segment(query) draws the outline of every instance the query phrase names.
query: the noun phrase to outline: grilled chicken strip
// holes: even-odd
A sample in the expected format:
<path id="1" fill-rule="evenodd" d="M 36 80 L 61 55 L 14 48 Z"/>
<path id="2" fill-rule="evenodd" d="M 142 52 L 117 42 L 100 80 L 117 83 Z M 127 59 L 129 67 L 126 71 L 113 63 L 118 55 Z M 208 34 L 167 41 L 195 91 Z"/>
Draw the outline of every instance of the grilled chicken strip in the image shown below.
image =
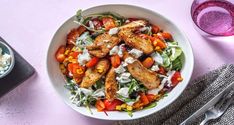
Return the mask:
<path id="1" fill-rule="evenodd" d="M 139 21 L 134 21 L 121 27 L 120 26 L 120 30 L 118 34 L 118 35 L 121 39 L 125 41 L 126 44 L 132 47 L 140 50 L 144 52 L 143 53 L 147 54 L 151 54 L 153 51 L 153 47 L 150 40 L 148 39 L 144 39 L 138 35 L 137 35 L 132 31 L 136 30 L 136 29 L 146 25 L 147 22 L 142 20 L 137 20 Z"/>
<path id="2" fill-rule="evenodd" d="M 158 87 L 160 83 L 160 79 L 158 78 L 157 73 L 150 70 L 149 70 L 142 65 L 141 62 L 136 59 L 133 63 L 127 65 L 127 68 L 128 70 L 134 78 L 141 82 L 147 89 L 153 89 Z M 125 52 L 124 55 L 124 59 L 129 58 L 127 57 L 133 58 L 132 56 Z"/>
<path id="3" fill-rule="evenodd" d="M 118 28 L 121 30 L 136 30 L 138 28 L 143 27 L 147 25 L 147 21 L 143 20 L 136 20 L 138 21 L 133 21 Z"/>
<path id="4" fill-rule="evenodd" d="M 98 81 L 108 70 L 110 66 L 110 62 L 106 59 L 101 59 L 96 65 L 95 67 L 89 68 L 86 70 L 85 75 L 82 80 L 81 84 L 79 85 L 83 88 L 88 88 L 90 87 Z"/>
<path id="5" fill-rule="evenodd" d="M 108 100 L 112 100 L 116 98 L 116 93 L 118 89 L 116 78 L 116 74 L 114 70 L 116 68 L 112 67 L 109 71 L 106 76 L 105 85 L 105 93 L 106 97 Z"/>
<path id="6" fill-rule="evenodd" d="M 119 43 L 120 43 L 120 38 L 116 36 L 112 35 L 109 35 L 108 33 L 104 33 L 96 37 L 95 41 L 94 39 L 94 44 L 91 45 L 86 47 L 89 51 L 90 54 L 99 58 L 103 58 L 104 57 L 108 54 L 111 49 Z"/>

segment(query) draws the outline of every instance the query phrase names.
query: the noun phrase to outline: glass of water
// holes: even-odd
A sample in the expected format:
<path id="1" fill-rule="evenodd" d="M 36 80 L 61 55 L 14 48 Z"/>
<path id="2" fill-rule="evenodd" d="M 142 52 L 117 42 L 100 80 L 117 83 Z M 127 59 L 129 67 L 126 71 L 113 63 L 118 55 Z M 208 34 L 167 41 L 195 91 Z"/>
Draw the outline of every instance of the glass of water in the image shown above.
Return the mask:
<path id="1" fill-rule="evenodd" d="M 234 36 L 234 0 L 194 0 L 194 1 L 191 8 L 191 15 L 194 22 L 199 29 L 206 34 L 217 36 Z"/>

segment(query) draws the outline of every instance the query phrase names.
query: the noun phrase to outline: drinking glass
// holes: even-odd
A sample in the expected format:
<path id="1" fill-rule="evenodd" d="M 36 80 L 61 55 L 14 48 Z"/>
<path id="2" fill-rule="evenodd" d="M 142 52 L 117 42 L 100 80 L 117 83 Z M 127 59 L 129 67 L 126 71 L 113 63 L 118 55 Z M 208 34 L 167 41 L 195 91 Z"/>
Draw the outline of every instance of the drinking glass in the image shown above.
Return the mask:
<path id="1" fill-rule="evenodd" d="M 194 0 L 194 1 L 191 8 L 191 15 L 193 20 L 196 25 L 203 33 L 215 36 L 234 36 L 234 0 Z"/>

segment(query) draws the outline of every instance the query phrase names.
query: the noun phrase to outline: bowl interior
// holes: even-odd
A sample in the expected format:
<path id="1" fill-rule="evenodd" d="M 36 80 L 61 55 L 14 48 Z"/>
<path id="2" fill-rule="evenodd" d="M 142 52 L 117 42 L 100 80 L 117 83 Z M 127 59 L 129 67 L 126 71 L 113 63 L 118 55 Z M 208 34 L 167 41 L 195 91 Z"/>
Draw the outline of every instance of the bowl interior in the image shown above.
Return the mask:
<path id="1" fill-rule="evenodd" d="M 163 30 L 172 33 L 173 37 L 177 41 L 184 52 L 185 59 L 182 71 L 182 75 L 184 80 L 179 84 L 169 93 L 167 97 L 159 101 L 157 106 L 151 109 L 139 111 L 133 113 L 133 117 L 128 116 L 127 112 L 108 112 L 108 117 L 102 112 L 98 112 L 93 108 L 91 109 L 94 114 L 90 114 L 88 110 L 84 107 L 78 107 L 72 104 L 69 99 L 69 91 L 64 88 L 64 81 L 62 73 L 60 72 L 58 64 L 55 59 L 54 55 L 59 46 L 65 44 L 66 40 L 66 36 L 69 31 L 74 28 L 79 26 L 73 22 L 74 17 L 72 17 L 68 20 L 58 29 L 53 38 L 51 42 L 48 50 L 47 61 L 47 68 L 49 77 L 54 87 L 66 103 L 75 110 L 87 116 L 99 119 L 112 120 L 128 120 L 143 117 L 158 111 L 164 108 L 174 101 L 183 91 L 186 87 L 189 82 L 193 69 L 193 55 L 191 47 L 189 42 L 185 35 L 170 21 L 161 15 L 155 12 L 142 8 L 134 6 L 126 5 L 102 5 L 104 6 L 99 6 L 88 9 L 83 11 L 83 15 L 86 15 L 95 13 L 110 12 L 114 12 L 119 14 L 125 17 L 130 17 L 143 18 L 149 20 L 152 24 L 156 24 L 160 26 Z"/>
<path id="2" fill-rule="evenodd" d="M 2 78 L 8 74 L 10 73 L 14 66 L 15 61 L 14 58 L 14 54 L 11 48 L 6 44 L 0 41 L 0 47 L 2 50 L 2 52 L 7 54 L 11 55 L 11 62 L 9 68 L 8 67 L 7 71 L 4 72 L 4 74 L 0 75 L 0 78 Z"/>

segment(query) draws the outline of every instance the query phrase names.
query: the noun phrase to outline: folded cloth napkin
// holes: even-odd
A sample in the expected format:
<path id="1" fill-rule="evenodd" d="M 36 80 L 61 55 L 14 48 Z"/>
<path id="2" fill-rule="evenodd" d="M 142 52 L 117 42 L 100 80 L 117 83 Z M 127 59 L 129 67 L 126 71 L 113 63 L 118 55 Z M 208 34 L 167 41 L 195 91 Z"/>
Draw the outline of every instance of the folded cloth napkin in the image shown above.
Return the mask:
<path id="1" fill-rule="evenodd" d="M 156 113 L 146 117 L 134 120 L 126 121 L 119 121 L 115 122 L 115 125 L 178 125 L 200 108 L 227 86 L 230 84 L 234 84 L 234 64 L 230 64 L 228 65 L 224 65 L 219 68 L 208 73 L 203 76 L 198 78 L 191 82 L 188 86 L 176 101 L 175 101 L 170 105 L 164 109 Z M 208 123 L 210 124 L 215 125 L 233 125 L 234 123 L 234 105 L 231 105 L 224 114 L 221 118 L 212 121 Z M 201 116 L 201 117 L 196 120 L 193 124 L 199 124 L 204 117 L 204 115 Z"/>

